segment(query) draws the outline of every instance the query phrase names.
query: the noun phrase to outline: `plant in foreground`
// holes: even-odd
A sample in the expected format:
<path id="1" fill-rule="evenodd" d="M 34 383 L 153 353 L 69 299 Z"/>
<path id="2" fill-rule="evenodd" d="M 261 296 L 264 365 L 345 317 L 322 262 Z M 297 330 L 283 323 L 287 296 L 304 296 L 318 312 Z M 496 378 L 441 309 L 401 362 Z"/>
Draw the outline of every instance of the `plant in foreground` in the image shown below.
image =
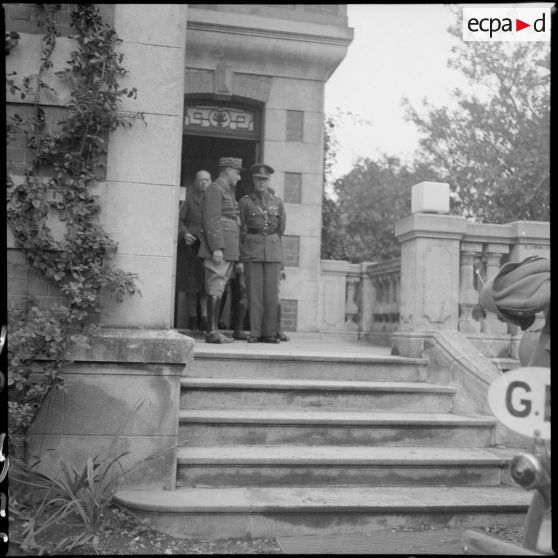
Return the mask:
<path id="1" fill-rule="evenodd" d="M 56 551 L 69 551 L 76 547 L 91 542 L 101 527 L 118 486 L 119 479 L 137 468 L 176 447 L 176 444 L 153 453 L 140 461 L 126 468 L 121 463 L 122 458 L 131 453 L 127 451 L 116 454 L 116 449 L 121 432 L 133 414 L 138 411 L 145 401 L 139 402 L 132 408 L 114 436 L 109 449 L 87 459 L 79 468 L 70 466 L 59 454 L 60 474 L 38 470 L 39 461 L 31 465 L 15 457 L 10 470 L 10 478 L 15 481 L 23 495 L 26 488 L 31 488 L 34 494 L 39 493 L 42 497 L 39 504 L 32 513 L 27 513 L 25 505 L 19 495 L 10 496 L 10 512 L 23 523 L 22 540 L 15 541 L 23 551 L 33 550 L 44 551 L 45 547 L 38 542 L 38 536 L 68 517 L 77 517 L 85 529 L 76 535 L 67 537 L 58 543 Z M 48 549 L 52 554 L 55 549 Z"/>

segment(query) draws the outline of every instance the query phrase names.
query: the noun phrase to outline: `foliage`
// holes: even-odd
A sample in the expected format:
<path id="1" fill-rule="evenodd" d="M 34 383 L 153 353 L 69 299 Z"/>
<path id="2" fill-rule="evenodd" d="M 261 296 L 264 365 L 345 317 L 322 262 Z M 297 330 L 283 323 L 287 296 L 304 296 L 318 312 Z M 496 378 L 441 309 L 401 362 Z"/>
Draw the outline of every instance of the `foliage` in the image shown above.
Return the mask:
<path id="1" fill-rule="evenodd" d="M 415 123 L 421 133 L 420 150 L 417 159 L 431 166 L 443 182 L 448 182 L 455 198 L 455 209 L 463 215 L 482 222 L 503 223 L 515 220 L 548 220 L 550 189 L 549 164 L 550 151 L 549 136 L 550 108 L 550 51 L 549 44 L 538 42 L 506 43 L 461 42 L 454 47 L 448 65 L 462 72 L 471 84 L 467 91 L 456 89 L 453 95 L 456 108 L 436 107 L 424 100 L 425 114 L 421 114 L 404 99 L 408 119 Z M 448 30 L 457 37 L 461 38 L 461 24 Z"/>
<path id="2" fill-rule="evenodd" d="M 10 475 L 13 487 L 10 499 L 10 513 L 15 515 L 24 522 L 21 534 L 22 538 L 18 543 L 22 550 L 41 550 L 42 546 L 38 542 L 39 535 L 71 517 L 77 517 L 85 531 L 81 530 L 77 535 L 67 537 L 58 542 L 49 552 L 63 551 L 68 552 L 78 546 L 89 543 L 101 528 L 116 491 L 118 481 L 124 476 L 148 462 L 173 449 L 176 445 L 157 451 L 140 461 L 126 468 L 122 464 L 120 460 L 131 452 L 117 452 L 118 443 L 125 426 L 147 400 L 139 400 L 130 410 L 119 426 L 108 449 L 91 457 L 87 457 L 79 468 L 72 467 L 57 453 L 58 461 L 60 465 L 60 474 L 38 469 L 40 461 L 30 466 L 23 460 L 13 457 Z M 39 505 L 29 514 L 29 496 L 36 499 L 39 495 Z"/>
<path id="3" fill-rule="evenodd" d="M 385 156 L 377 162 L 367 158 L 358 160 L 354 168 L 346 175 L 335 182 L 334 190 L 337 197 L 340 216 L 340 226 L 351 241 L 348 250 L 348 259 L 353 262 L 370 261 L 382 261 L 399 256 L 399 245 L 394 233 L 394 226 L 397 221 L 410 214 L 411 194 L 410 187 L 419 181 L 436 179 L 425 167 L 410 169 L 397 158 Z"/>
<path id="4" fill-rule="evenodd" d="M 371 122 L 360 118 L 354 113 L 343 111 L 338 108 L 334 113 L 326 115 L 324 122 L 323 180 L 322 197 L 321 258 L 325 259 L 344 260 L 350 259 L 351 240 L 342 226 L 339 206 L 331 191 L 332 171 L 337 159 L 337 153 L 339 148 L 338 129 L 348 120 L 357 125 L 371 125 Z"/>
<path id="5" fill-rule="evenodd" d="M 28 148 L 33 151 L 33 160 L 26 170 L 23 182 L 16 183 L 10 176 L 7 182 L 7 218 L 17 243 L 24 250 L 28 263 L 40 272 L 56 289 L 63 301 L 45 310 L 31 300 L 11 308 L 9 314 L 9 394 L 10 442 L 14 445 L 14 434 L 26 429 L 32 422 L 50 388 L 60 385 L 59 373 L 67 349 L 90 332 L 87 325 L 91 315 L 99 311 L 103 293 L 111 293 L 119 302 L 126 295 L 138 292 L 135 283 L 137 276 L 114 267 L 107 261 L 117 250 L 117 246 L 100 224 L 100 203 L 90 188 L 101 178 L 97 174 L 105 165 L 107 134 L 121 126 L 131 126 L 134 119 L 143 119 L 143 114 L 125 114 L 118 109 L 123 97 L 135 97 L 136 89 L 119 88 L 118 79 L 127 73 L 122 66 L 123 54 L 116 51 L 119 40 L 113 28 L 103 23 L 98 8 L 91 4 L 77 5 L 71 15 L 77 49 L 71 53 L 67 68 L 55 74 L 70 85 L 72 99 L 67 106 L 68 114 L 56 131 L 47 131 L 45 112 L 40 103 L 41 92 L 46 89 L 52 94 L 56 93 L 43 79 L 44 72 L 52 67 L 51 56 L 56 39 L 55 16 L 58 5 L 37 4 L 39 22 L 43 29 L 41 63 L 38 74 L 26 77 L 16 86 L 14 74 L 6 84 L 12 94 L 20 90 L 22 99 L 29 97 L 33 105 L 33 118 L 26 120 L 16 114 L 8 120 L 8 137 L 13 138 L 17 132 L 24 134 Z M 38 369 L 37 358 L 46 358 L 47 362 Z"/>

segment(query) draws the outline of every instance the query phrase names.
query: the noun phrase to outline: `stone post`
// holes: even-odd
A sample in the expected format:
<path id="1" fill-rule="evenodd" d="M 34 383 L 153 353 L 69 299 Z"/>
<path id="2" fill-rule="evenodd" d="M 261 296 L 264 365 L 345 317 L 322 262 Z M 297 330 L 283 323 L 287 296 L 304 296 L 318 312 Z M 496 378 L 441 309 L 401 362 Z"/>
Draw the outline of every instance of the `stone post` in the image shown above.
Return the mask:
<path id="1" fill-rule="evenodd" d="M 502 255 L 509 253 L 509 246 L 504 244 L 498 244 L 490 243 L 487 246 L 486 261 L 486 276 L 487 280 L 491 279 L 498 271 L 501 265 Z M 508 330 L 508 324 L 498 319 L 498 317 L 492 312 L 487 312 L 483 325 L 483 333 L 498 334 L 507 334 Z"/>
<path id="2" fill-rule="evenodd" d="M 367 334 L 372 331 L 373 323 L 374 286 L 372 280 L 367 271 L 372 262 L 362 262 L 360 265 L 361 297 L 361 306 L 360 310 L 361 314 L 361 334 L 365 336 Z"/>
<path id="3" fill-rule="evenodd" d="M 473 309 L 478 303 L 479 296 L 477 291 L 474 287 L 474 259 L 482 253 L 482 243 L 475 243 L 463 242 L 461 248 L 460 291 L 459 301 L 461 310 L 461 314 L 459 322 L 459 328 L 462 333 L 472 333 L 476 334 L 480 333 L 481 327 L 481 322 L 473 319 L 472 312 Z"/>
<path id="4" fill-rule="evenodd" d="M 550 258 L 550 222 L 517 221 L 510 223 L 512 230 L 513 244 L 510 253 L 510 261 L 519 262 L 528 257 L 534 255 Z"/>
<path id="5" fill-rule="evenodd" d="M 130 128 L 120 127 L 110 135 L 108 145 L 106 192 L 103 201 L 103 218 L 106 229 L 119 246 L 113 263 L 125 271 L 137 273 L 142 296 L 129 296 L 120 305 L 107 296 L 99 321 L 102 326 L 166 329 L 173 326 L 176 256 L 183 122 L 187 5 L 175 4 L 115 4 L 114 26 L 122 42 L 119 48 L 125 56 L 123 64 L 129 72 L 120 82 L 121 87 L 137 87 L 137 99 L 128 98 L 121 104 L 121 111 L 144 112 L 146 125 L 139 120 Z"/>
<path id="6" fill-rule="evenodd" d="M 459 316 L 460 256 L 460 242 L 466 232 L 466 218 L 441 214 L 449 207 L 449 189 L 438 183 L 421 183 L 413 187 L 413 214 L 395 224 L 395 234 L 401 244 L 401 274 L 399 308 L 400 315 L 399 330 L 392 336 L 392 349 L 394 353 L 406 356 L 420 356 L 422 350 L 423 332 L 440 329 L 457 331 Z M 448 199 L 441 199 L 445 194 Z"/>

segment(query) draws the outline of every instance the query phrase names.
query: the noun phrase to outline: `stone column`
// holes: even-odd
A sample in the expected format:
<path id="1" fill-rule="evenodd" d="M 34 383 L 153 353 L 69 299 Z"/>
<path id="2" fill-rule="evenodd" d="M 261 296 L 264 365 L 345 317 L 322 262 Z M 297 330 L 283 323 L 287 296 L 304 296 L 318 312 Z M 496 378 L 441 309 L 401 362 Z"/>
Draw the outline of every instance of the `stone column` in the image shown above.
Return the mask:
<path id="1" fill-rule="evenodd" d="M 473 277 L 474 271 L 474 261 L 476 256 L 482 253 L 482 243 L 468 243 L 464 242 L 461 246 L 460 279 L 460 292 L 459 299 L 461 314 L 459 321 L 459 329 L 463 334 L 472 333 L 480 333 L 481 327 L 481 322 L 473 319 L 472 311 L 479 301 L 479 296 L 477 291 L 474 287 Z"/>
<path id="2" fill-rule="evenodd" d="M 364 336 L 372 330 L 373 324 L 374 285 L 372 279 L 369 275 L 367 270 L 371 262 L 363 262 L 360 264 L 361 290 L 361 332 Z"/>
<path id="3" fill-rule="evenodd" d="M 345 330 L 347 275 L 350 267 L 349 263 L 344 261 L 330 260 L 321 260 L 321 271 L 319 289 L 320 302 L 319 307 L 320 312 L 319 317 L 319 330 L 322 332 L 344 332 Z"/>
<path id="4" fill-rule="evenodd" d="M 457 331 L 459 315 L 460 255 L 460 242 L 466 231 L 466 218 L 441 214 L 449 209 L 449 199 L 441 199 L 450 192 L 439 183 L 421 183 L 413 187 L 413 214 L 395 224 L 395 234 L 401 244 L 401 272 L 399 306 L 400 317 L 398 330 L 392 338 L 393 353 L 409 356 L 418 356 L 422 351 L 422 337 L 421 332 L 441 329 Z"/>
<path id="5" fill-rule="evenodd" d="M 187 6 L 179 4 L 115 4 L 114 25 L 119 36 L 123 41 L 119 47 L 125 56 L 122 64 L 130 72 L 120 81 L 121 87 L 137 87 L 137 99 L 128 98 L 120 105 L 123 111 L 144 112 L 147 125 L 137 120 L 131 128 L 119 128 L 109 136 L 106 193 L 103 200 L 103 218 L 106 229 L 119 244 L 114 263 L 124 270 L 137 273 L 140 279 L 138 285 L 143 296 L 128 296 L 121 305 L 106 297 L 100 320 L 101 325 L 106 326 L 164 329 L 173 326 L 175 261 L 177 235 L 180 168 L 182 144 Z"/>

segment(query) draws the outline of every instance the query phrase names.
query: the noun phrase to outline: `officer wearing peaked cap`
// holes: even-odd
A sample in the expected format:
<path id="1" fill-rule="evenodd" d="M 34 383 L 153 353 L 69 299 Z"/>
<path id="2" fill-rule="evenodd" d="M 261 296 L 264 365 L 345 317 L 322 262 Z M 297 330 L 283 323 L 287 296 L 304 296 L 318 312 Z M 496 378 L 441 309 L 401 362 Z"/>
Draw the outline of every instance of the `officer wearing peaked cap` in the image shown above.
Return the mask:
<path id="1" fill-rule="evenodd" d="M 239 223 L 239 208 L 233 190 L 241 178 L 242 160 L 234 157 L 223 157 L 219 159 L 219 177 L 207 187 L 204 197 L 202 215 L 202 227 L 203 233 L 198 254 L 204 261 L 205 273 L 205 286 L 208 297 L 207 312 L 208 330 L 206 334 L 206 343 L 228 343 L 234 341 L 218 330 L 217 325 L 221 299 L 234 267 L 239 265 Z"/>
<path id="2" fill-rule="evenodd" d="M 250 335 L 248 342 L 263 342 L 278 343 L 277 319 L 278 299 L 278 284 L 281 273 L 283 257 L 281 238 L 285 230 L 286 220 L 285 210 L 282 200 L 269 191 L 270 176 L 275 172 L 272 167 L 264 163 L 257 163 L 250 168 L 253 179 L 254 192 L 240 199 L 241 241 L 241 260 L 244 264 L 248 295 L 248 305 L 250 317 Z"/>

